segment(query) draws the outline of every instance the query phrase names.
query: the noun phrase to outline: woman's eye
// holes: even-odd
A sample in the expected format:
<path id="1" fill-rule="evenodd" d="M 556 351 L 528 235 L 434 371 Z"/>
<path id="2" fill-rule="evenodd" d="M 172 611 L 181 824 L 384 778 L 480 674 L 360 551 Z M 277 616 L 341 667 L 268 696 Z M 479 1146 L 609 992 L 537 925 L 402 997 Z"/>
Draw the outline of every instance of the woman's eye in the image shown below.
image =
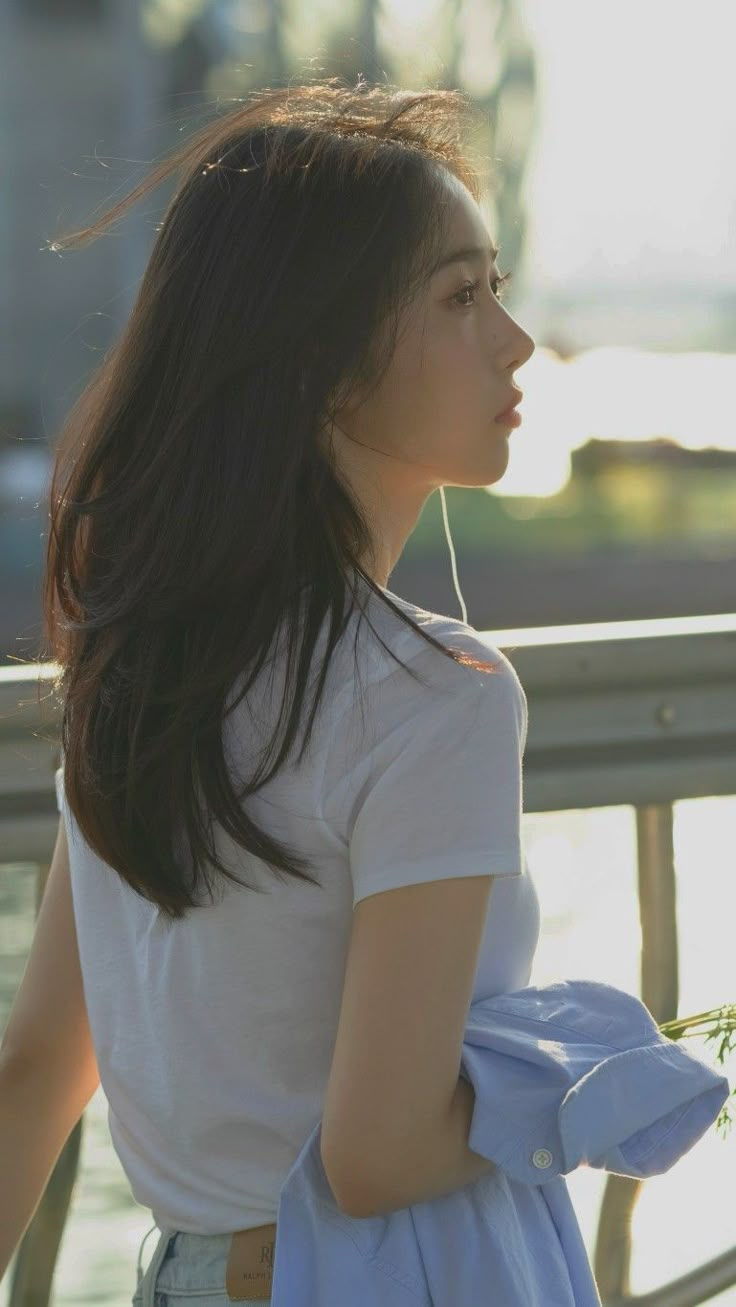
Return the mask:
<path id="1" fill-rule="evenodd" d="M 458 296 L 472 292 L 474 296 L 480 286 L 480 278 L 473 282 L 468 282 L 453 296 L 453 300 L 459 308 L 473 307 L 476 304 L 474 299 L 466 304 L 457 304 Z M 499 301 L 503 299 L 505 289 L 512 278 L 512 273 L 509 272 L 491 282 L 492 289 L 494 294 Z"/>

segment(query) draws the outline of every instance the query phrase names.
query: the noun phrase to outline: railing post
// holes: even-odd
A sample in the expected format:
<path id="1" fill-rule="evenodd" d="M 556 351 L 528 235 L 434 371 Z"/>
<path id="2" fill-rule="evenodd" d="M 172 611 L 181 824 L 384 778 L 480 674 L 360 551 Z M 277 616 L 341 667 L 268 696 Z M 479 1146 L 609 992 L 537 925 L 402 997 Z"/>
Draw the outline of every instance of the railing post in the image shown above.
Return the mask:
<path id="1" fill-rule="evenodd" d="M 673 834 L 673 803 L 655 803 L 636 808 L 638 886 L 641 940 L 640 997 L 658 1024 L 676 1017 L 679 999 L 677 918 Z M 633 1212 L 644 1181 L 611 1173 L 606 1180 L 600 1214 L 594 1257 L 594 1272 L 603 1303 L 630 1298 L 631 1229 Z"/>
<path id="2" fill-rule="evenodd" d="M 83 1125 L 83 1116 L 73 1128 L 58 1158 L 36 1211 L 18 1247 L 14 1260 L 7 1307 L 48 1307 L 59 1248 L 63 1237 L 78 1171 Z M 51 865 L 46 863 L 38 866 L 36 886 L 36 917 L 40 908 Z"/>

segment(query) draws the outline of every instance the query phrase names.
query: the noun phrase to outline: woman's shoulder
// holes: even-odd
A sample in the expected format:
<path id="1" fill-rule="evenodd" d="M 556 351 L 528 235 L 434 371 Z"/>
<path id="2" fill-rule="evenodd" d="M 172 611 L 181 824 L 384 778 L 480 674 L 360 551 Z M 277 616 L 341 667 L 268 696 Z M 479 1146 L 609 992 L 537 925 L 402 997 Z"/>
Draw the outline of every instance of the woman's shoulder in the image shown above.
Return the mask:
<path id="1" fill-rule="evenodd" d="M 515 668 L 505 653 L 492 639 L 461 619 L 424 608 L 392 592 L 384 590 L 390 601 L 403 612 L 423 631 L 446 647 L 489 665 L 496 674 L 509 678 L 521 687 Z M 457 680 L 457 672 L 476 671 L 480 675 L 488 675 L 487 671 L 473 668 L 467 661 L 459 664 L 441 654 L 420 634 L 373 596 L 376 602 L 370 613 L 375 626 L 374 614 L 379 608 L 383 610 L 378 623 L 382 634 L 401 635 L 401 656 L 419 660 L 423 663 L 437 664 L 441 671 L 446 664 L 449 681 Z"/>
<path id="2" fill-rule="evenodd" d="M 350 705 L 362 721 L 371 719 L 379 730 L 382 722 L 388 730 L 399 722 L 440 711 L 441 701 L 466 699 L 471 716 L 480 693 L 485 694 L 484 706 L 489 709 L 499 696 L 512 703 L 524 730 L 527 713 L 526 697 L 516 670 L 502 649 L 463 620 L 427 609 L 389 591 L 384 591 L 398 613 L 373 593 L 360 620 L 360 639 L 345 642 L 340 679 L 341 691 L 334 702 L 337 718 L 348 724 L 344 712 Z M 432 641 L 453 652 L 444 653 Z"/>
<path id="3" fill-rule="evenodd" d="M 355 652 L 349 639 L 350 663 L 333 709 L 324 783 L 332 807 L 348 793 L 356 793 L 389 769 L 398 783 L 399 771 L 423 767 L 429 757 L 444 757 L 452 767 L 456 759 L 462 762 L 462 774 L 487 763 L 489 756 L 516 756 L 526 739 L 527 701 L 514 667 L 500 648 L 462 620 L 434 612 L 387 592 L 392 603 L 421 629 L 417 631 L 374 595 L 361 629 Z M 457 660 L 433 646 L 420 631 L 461 657 Z"/>

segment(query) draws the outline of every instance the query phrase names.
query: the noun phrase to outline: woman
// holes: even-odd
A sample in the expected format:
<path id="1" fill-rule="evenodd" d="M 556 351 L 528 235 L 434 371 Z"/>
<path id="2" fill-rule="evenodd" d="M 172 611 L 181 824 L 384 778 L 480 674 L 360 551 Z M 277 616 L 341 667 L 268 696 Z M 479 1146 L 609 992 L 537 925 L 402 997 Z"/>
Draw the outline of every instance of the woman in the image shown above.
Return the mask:
<path id="1" fill-rule="evenodd" d="M 526 985 L 538 936 L 538 901 L 524 861 L 520 831 L 526 698 L 510 662 L 464 622 L 428 612 L 389 592 L 386 584 L 429 495 L 445 485 L 488 486 L 505 473 L 511 420 L 495 418 L 520 398 L 513 381 L 535 344 L 499 303 L 502 280 L 480 209 L 479 179 L 458 142 L 473 113 L 460 91 L 406 92 L 328 80 L 255 93 L 205 127 L 94 225 L 54 243 L 57 249 L 93 238 L 159 181 L 178 175 L 130 320 L 64 424 L 54 470 L 44 606 L 63 707 L 59 785 L 89 1023 L 115 1146 L 137 1201 L 150 1208 L 161 1237 L 133 1303 L 214 1304 L 271 1293 L 267 1276 L 235 1282 L 234 1231 L 267 1231 L 277 1218 L 279 1191 L 305 1139 L 321 1117 L 323 1164 L 337 1200 L 352 1215 L 404 1205 L 464 1186 L 491 1166 L 466 1147 L 472 1104 L 458 1075 L 460 1042 L 471 997 Z"/>

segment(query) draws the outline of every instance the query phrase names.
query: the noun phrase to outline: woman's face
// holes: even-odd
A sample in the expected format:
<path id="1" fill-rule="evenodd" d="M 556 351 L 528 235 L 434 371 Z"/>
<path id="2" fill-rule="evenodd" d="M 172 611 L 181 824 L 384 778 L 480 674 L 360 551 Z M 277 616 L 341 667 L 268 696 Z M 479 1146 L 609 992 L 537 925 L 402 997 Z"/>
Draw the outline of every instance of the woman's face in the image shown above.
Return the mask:
<path id="1" fill-rule="evenodd" d="M 381 477 L 412 479 L 429 493 L 440 485 L 485 486 L 500 479 L 508 463 L 510 435 L 519 438 L 519 430 L 493 421 L 496 414 L 517 400 L 512 387 L 520 388 L 516 373 L 534 352 L 535 343 L 497 299 L 499 268 L 491 256 L 492 242 L 475 200 L 465 186 L 448 173 L 447 201 L 453 216 L 443 257 L 475 245 L 484 252 L 445 264 L 425 284 L 405 315 L 391 364 L 378 389 L 353 410 L 343 408 L 340 425 L 350 436 L 373 447 L 376 454 L 392 455 L 380 461 Z M 480 281 L 476 290 L 467 289 L 469 282 Z"/>
<path id="2" fill-rule="evenodd" d="M 376 543 L 374 578 L 384 587 L 429 494 L 442 485 L 481 487 L 497 482 L 505 472 L 509 456 L 509 437 L 519 438 L 519 430 L 494 421 L 494 416 L 515 402 L 515 374 L 534 352 L 535 343 L 497 299 L 499 271 L 489 251 L 492 243 L 475 201 L 465 186 L 447 172 L 447 202 L 452 216 L 443 258 L 470 246 L 480 246 L 483 253 L 444 264 L 422 287 L 402 318 L 397 344 L 388 370 L 373 393 L 342 406 L 327 434 L 333 456 L 366 511 Z M 480 280 L 475 292 L 464 288 L 464 284 Z"/>

